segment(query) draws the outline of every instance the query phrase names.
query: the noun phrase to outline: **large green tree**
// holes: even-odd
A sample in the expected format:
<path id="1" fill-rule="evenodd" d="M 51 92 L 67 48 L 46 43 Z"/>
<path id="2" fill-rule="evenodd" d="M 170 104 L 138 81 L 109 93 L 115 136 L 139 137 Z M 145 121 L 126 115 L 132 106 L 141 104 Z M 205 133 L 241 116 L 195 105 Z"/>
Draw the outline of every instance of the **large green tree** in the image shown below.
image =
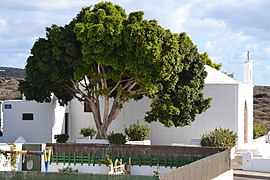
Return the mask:
<path id="1" fill-rule="evenodd" d="M 142 11 L 134 12 L 127 15 L 121 7 L 110 2 L 103 2 L 90 7 L 86 7 L 68 24 L 63 27 L 54 25 L 46 29 L 46 38 L 39 38 L 34 44 L 26 66 L 26 79 L 20 83 L 20 89 L 28 100 L 35 100 L 39 102 L 50 101 L 52 92 L 58 98 L 60 103 L 66 104 L 74 97 L 81 101 L 88 103 L 92 110 L 95 123 L 98 131 L 97 138 L 106 138 L 106 133 L 109 126 L 117 117 L 124 103 L 131 100 L 139 100 L 145 96 L 152 99 L 151 109 L 144 118 L 148 122 L 158 121 L 168 127 L 189 125 L 194 120 L 196 115 L 203 112 L 209 107 L 210 99 L 205 99 L 202 92 L 204 85 L 204 80 L 207 74 L 204 69 L 205 60 L 206 56 L 199 54 L 196 47 L 185 33 L 175 34 L 163 28 L 154 20 L 144 20 Z"/>

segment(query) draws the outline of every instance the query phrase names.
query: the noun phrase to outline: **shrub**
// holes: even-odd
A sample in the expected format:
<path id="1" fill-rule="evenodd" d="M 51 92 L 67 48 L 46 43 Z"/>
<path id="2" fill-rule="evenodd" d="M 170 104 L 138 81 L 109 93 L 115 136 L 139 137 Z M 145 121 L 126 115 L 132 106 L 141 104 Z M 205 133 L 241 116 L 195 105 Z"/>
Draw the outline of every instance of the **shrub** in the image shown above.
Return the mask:
<path id="1" fill-rule="evenodd" d="M 68 166 L 69 167 L 65 167 L 61 169 L 58 169 L 60 173 L 68 174 L 73 173 L 78 173 L 79 172 L 78 169 L 74 169 Z"/>
<path id="2" fill-rule="evenodd" d="M 253 138 L 256 139 L 262 136 L 267 134 L 268 133 L 268 129 L 266 124 L 262 124 L 254 123 L 253 126 Z"/>
<path id="3" fill-rule="evenodd" d="M 0 136 L 3 136 L 3 133 L 0 129 Z"/>
<path id="4" fill-rule="evenodd" d="M 96 130 L 94 128 L 90 127 L 85 127 L 87 128 L 83 128 L 80 130 L 80 134 L 84 136 L 85 137 L 90 136 L 91 140 L 96 133 Z"/>
<path id="5" fill-rule="evenodd" d="M 53 138 L 55 138 L 57 143 L 66 143 L 69 138 L 69 135 L 65 134 L 57 134 L 59 135 L 55 135 L 55 137 Z"/>
<path id="6" fill-rule="evenodd" d="M 204 146 L 216 147 L 225 148 L 230 148 L 236 145 L 237 136 L 235 132 L 231 131 L 228 129 L 219 128 L 219 129 L 216 128 L 215 130 L 211 131 L 210 132 L 203 135 L 202 136 L 201 141 L 201 145 Z"/>
<path id="7" fill-rule="evenodd" d="M 126 137 L 127 136 L 122 133 L 118 133 L 110 132 L 107 136 L 107 138 L 110 144 L 125 144 L 127 142 Z"/>
<path id="8" fill-rule="evenodd" d="M 134 141 L 140 141 L 145 140 L 145 138 L 149 135 L 150 131 L 150 127 L 148 125 L 144 125 L 136 123 L 137 124 L 133 124 L 129 126 L 130 127 L 124 129 L 126 135 L 128 136 L 129 140 Z"/>

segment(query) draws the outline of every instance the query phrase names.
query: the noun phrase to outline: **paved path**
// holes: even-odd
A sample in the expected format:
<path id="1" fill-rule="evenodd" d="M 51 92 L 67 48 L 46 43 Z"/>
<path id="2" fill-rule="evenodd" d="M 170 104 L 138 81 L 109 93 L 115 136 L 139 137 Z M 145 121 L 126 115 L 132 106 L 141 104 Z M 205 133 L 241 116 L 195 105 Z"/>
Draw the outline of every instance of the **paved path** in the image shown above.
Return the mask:
<path id="1" fill-rule="evenodd" d="M 243 178 L 258 179 L 266 179 L 270 180 L 270 173 L 257 172 L 249 171 L 238 170 L 234 170 L 234 178 Z"/>
<path id="2" fill-rule="evenodd" d="M 266 179 L 270 180 L 270 173 L 257 172 L 249 171 L 243 171 L 242 168 L 242 156 L 237 156 L 239 157 L 235 157 L 235 159 L 232 159 L 231 164 L 232 170 L 233 168 L 234 176 L 234 180 L 245 180 L 258 179 L 258 180 L 262 179 Z"/>

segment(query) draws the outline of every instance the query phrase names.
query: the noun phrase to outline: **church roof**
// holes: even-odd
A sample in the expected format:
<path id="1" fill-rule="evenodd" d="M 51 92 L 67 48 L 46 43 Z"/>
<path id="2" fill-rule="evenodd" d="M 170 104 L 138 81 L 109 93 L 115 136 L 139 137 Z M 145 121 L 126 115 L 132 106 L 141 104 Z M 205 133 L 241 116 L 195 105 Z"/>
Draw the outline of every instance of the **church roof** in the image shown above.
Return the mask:
<path id="1" fill-rule="evenodd" d="M 223 73 L 222 72 L 211 67 L 207 65 L 205 65 L 205 69 L 207 72 L 207 77 L 205 79 L 205 84 L 238 84 L 240 83 L 236 80 Z"/>

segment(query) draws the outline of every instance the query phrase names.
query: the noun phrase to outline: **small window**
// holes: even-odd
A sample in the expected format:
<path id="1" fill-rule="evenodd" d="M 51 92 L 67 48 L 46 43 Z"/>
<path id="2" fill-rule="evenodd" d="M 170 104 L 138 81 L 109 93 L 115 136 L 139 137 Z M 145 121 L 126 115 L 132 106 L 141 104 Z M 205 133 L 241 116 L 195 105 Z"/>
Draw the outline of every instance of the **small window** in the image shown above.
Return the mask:
<path id="1" fill-rule="evenodd" d="M 22 116 L 22 120 L 33 120 L 34 115 L 32 114 L 34 113 L 23 113 Z"/>
<path id="2" fill-rule="evenodd" d="M 84 112 L 92 112 L 92 110 L 89 104 L 85 102 L 84 103 Z"/>
<path id="3" fill-rule="evenodd" d="M 12 104 L 5 104 L 4 107 L 4 109 L 12 109 Z"/>

